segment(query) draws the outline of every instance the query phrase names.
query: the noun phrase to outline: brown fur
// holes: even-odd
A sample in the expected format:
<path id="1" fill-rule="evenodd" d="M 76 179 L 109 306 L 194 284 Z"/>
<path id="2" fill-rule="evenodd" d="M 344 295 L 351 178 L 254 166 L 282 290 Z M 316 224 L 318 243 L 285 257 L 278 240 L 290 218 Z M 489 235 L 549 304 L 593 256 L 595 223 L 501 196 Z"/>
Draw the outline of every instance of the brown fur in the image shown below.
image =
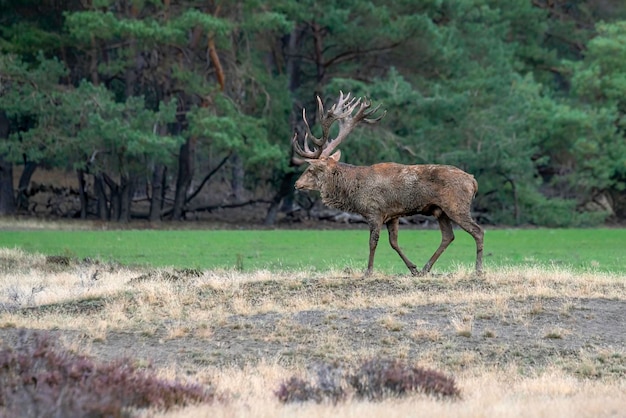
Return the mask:
<path id="1" fill-rule="evenodd" d="M 388 227 L 390 244 L 403 260 L 413 275 L 419 275 L 428 273 L 441 254 L 454 239 L 452 220 L 475 238 L 477 251 L 476 264 L 476 273 L 482 274 L 483 231 L 470 215 L 471 203 L 477 191 L 478 185 L 473 176 L 455 167 L 446 165 L 404 165 L 393 163 L 382 163 L 369 166 L 354 166 L 339 162 L 340 151 L 330 156 L 307 160 L 310 165 L 295 184 L 297 189 L 319 191 L 323 201 L 327 206 L 362 215 L 370 226 L 370 253 L 366 275 L 372 274 L 374 255 L 383 223 Z M 397 243 L 399 217 L 415 214 L 434 215 L 438 220 L 442 235 L 442 240 L 440 245 L 421 271 L 404 255 Z"/>

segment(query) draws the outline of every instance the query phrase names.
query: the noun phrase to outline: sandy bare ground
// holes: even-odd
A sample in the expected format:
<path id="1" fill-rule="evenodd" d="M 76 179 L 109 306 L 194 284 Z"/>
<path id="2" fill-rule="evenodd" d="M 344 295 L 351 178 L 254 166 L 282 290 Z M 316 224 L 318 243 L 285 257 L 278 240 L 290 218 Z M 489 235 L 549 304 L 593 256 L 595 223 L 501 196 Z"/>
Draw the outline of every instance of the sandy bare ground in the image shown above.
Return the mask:
<path id="1" fill-rule="evenodd" d="M 464 269 L 445 275 L 419 278 L 381 275 L 365 279 L 352 272 L 297 272 L 293 273 L 175 270 L 136 270 L 72 261 L 68 264 L 7 249 L 0 254 L 0 341 L 11 345 L 21 329 L 47 330 L 73 349 L 105 361 L 126 356 L 151 365 L 167 375 L 208 382 L 235 395 L 230 405 L 176 412 L 185 416 L 209 416 L 209 411 L 220 416 L 268 416 L 288 415 L 295 411 L 276 402 L 273 392 L 283 378 L 306 371 L 312 364 L 334 361 L 350 364 L 371 357 L 397 358 L 457 377 L 466 399 L 440 411 L 442 416 L 481 416 L 499 402 L 509 402 L 508 413 L 497 416 L 535 416 L 543 414 L 568 416 L 567 398 L 583 409 L 578 416 L 619 416 L 626 406 L 626 276 L 533 268 L 489 271 L 480 279 Z M 297 410 L 300 415 L 331 416 L 332 407 L 312 406 Z M 358 414 L 360 402 L 334 407 L 335 414 Z M 435 402 L 430 400 L 399 401 L 398 411 L 416 407 L 410 402 Z M 552 400 L 555 409 L 545 406 L 545 396 Z M 535 391 L 523 392 L 532 384 L 537 385 Z M 501 393 L 496 400 L 485 394 Z M 250 409 L 251 402 L 260 407 Z"/>

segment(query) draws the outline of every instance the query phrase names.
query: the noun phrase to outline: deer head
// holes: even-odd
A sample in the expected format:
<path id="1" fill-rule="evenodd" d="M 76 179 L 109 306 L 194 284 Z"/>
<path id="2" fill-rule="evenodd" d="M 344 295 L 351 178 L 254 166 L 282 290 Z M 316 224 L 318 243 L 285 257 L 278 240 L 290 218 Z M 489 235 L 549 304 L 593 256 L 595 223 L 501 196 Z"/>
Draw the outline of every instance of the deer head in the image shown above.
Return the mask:
<path id="1" fill-rule="evenodd" d="M 329 157 L 333 151 L 348 135 L 357 124 L 361 122 L 372 124 L 376 123 L 382 119 L 386 113 L 374 118 L 369 118 L 379 110 L 381 104 L 370 110 L 371 104 L 367 99 L 352 97 L 350 92 L 346 95 L 341 92 L 337 102 L 329 110 L 325 111 L 321 99 L 317 95 L 318 111 L 318 119 L 322 129 L 322 135 L 319 139 L 312 134 L 306 115 L 307 110 L 303 109 L 303 119 L 305 126 L 305 134 L 302 147 L 298 139 L 298 132 L 294 134 L 292 141 L 293 150 L 298 157 L 294 156 L 292 160 L 296 164 L 300 164 Z M 330 129 L 336 121 L 339 125 L 339 132 L 335 138 L 330 138 Z M 339 159 L 340 154 L 336 154 L 335 162 Z M 308 146 L 311 141 L 312 147 Z"/>

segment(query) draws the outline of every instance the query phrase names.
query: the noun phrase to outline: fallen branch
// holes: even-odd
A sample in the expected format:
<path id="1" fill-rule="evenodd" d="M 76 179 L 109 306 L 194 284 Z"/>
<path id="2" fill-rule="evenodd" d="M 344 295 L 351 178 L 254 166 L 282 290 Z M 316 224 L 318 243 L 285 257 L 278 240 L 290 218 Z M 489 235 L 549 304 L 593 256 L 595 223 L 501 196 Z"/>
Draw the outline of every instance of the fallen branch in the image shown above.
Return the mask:
<path id="1" fill-rule="evenodd" d="M 226 209 L 237 208 L 257 204 L 269 204 L 273 203 L 269 200 L 261 199 L 254 199 L 256 200 L 251 200 L 244 202 L 224 204 L 204 206 L 199 207 L 191 209 L 187 209 L 186 212 L 211 212 L 218 209 Z"/>

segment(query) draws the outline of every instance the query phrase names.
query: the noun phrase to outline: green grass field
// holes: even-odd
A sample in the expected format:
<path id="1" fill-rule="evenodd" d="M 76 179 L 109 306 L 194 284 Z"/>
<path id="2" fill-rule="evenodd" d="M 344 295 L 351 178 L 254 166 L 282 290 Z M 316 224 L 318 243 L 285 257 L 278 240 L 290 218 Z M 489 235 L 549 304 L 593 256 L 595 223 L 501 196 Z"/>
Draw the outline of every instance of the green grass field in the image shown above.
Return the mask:
<path id="1" fill-rule="evenodd" d="M 66 255 L 80 258 L 89 257 L 131 265 L 206 269 L 223 268 L 284 270 L 305 269 L 324 270 L 334 268 L 365 269 L 368 252 L 368 230 L 357 230 L 150 230 L 77 231 L 59 230 L 0 230 L 0 247 L 15 248 L 51 255 Z M 626 229 L 496 229 L 485 231 L 485 268 L 509 265 L 557 265 L 581 270 L 592 269 L 602 271 L 621 272 L 626 265 Z M 404 230 L 400 231 L 399 241 L 407 256 L 421 268 L 440 243 L 439 230 Z M 463 230 L 456 230 L 456 239 L 433 268 L 433 272 L 447 271 L 462 265 L 473 266 L 475 255 L 474 241 Z M 375 263 L 375 270 L 390 274 L 409 273 L 398 256 L 389 246 L 386 232 L 382 232 Z"/>

